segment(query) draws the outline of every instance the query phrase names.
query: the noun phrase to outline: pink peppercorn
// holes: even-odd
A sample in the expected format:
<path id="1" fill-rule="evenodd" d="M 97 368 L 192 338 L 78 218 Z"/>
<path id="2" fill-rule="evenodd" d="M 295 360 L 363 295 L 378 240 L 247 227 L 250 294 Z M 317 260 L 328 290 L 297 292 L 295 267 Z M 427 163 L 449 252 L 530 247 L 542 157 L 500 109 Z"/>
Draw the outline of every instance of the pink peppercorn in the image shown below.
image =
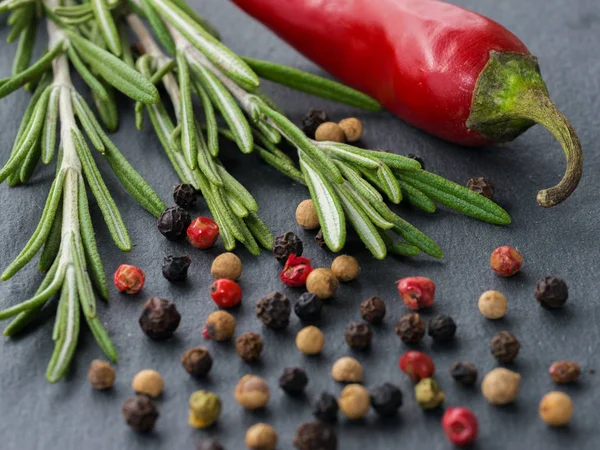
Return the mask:
<path id="1" fill-rule="evenodd" d="M 286 285 L 292 287 L 300 287 L 306 285 L 306 280 L 313 269 L 310 260 L 307 258 L 291 254 L 288 258 L 282 271 L 280 274 L 280 280 Z"/>
<path id="2" fill-rule="evenodd" d="M 505 277 L 509 277 L 518 273 L 522 266 L 523 262 L 522 256 L 515 248 L 508 246 L 503 246 L 495 249 L 491 255 L 490 260 L 491 268 L 499 275 Z"/>
<path id="3" fill-rule="evenodd" d="M 422 308 L 429 307 L 434 304 L 435 293 L 436 287 L 433 281 L 424 277 L 408 277 L 397 281 L 397 287 L 400 295 L 407 306 L 412 310 L 418 310 Z"/>
<path id="4" fill-rule="evenodd" d="M 121 264 L 114 275 L 114 284 L 120 292 L 124 292 L 128 294 L 137 294 L 143 287 L 145 280 L 145 275 L 142 270 L 132 265 Z"/>
<path id="5" fill-rule="evenodd" d="M 211 218 L 200 216 L 193 220 L 187 229 L 187 237 L 190 243 L 195 247 L 201 249 L 207 249 L 213 246 L 218 238 L 220 232 L 219 227 Z"/>
<path id="6" fill-rule="evenodd" d="M 399 365 L 400 369 L 410 377 L 414 382 L 418 382 L 423 379 L 432 377 L 435 372 L 435 366 L 431 358 L 427 355 L 418 351 L 408 351 L 400 358 Z"/>
<path id="7" fill-rule="evenodd" d="M 242 290 L 238 283 L 229 279 L 218 279 L 213 282 L 210 289 L 210 294 L 212 299 L 219 307 L 226 308 L 231 308 L 237 306 L 241 303 L 242 295 Z"/>
<path id="8" fill-rule="evenodd" d="M 468 446 L 476 440 L 478 433 L 478 421 L 475 415 L 470 409 L 463 407 L 453 407 L 447 409 L 442 418 L 442 426 L 449 441 L 455 445 L 460 446 Z"/>

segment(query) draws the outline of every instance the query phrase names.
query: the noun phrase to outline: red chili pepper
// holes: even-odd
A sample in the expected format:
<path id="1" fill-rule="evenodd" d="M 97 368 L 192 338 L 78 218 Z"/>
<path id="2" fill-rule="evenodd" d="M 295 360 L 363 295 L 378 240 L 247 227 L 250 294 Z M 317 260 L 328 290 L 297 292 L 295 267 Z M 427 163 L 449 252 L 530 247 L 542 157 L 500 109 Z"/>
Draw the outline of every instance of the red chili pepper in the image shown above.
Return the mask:
<path id="1" fill-rule="evenodd" d="M 280 275 L 280 279 L 285 285 L 293 287 L 300 287 L 306 285 L 306 279 L 313 269 L 310 261 L 308 258 L 296 256 L 295 254 L 291 254 L 288 258 L 284 267 Z"/>
<path id="2" fill-rule="evenodd" d="M 563 148 L 567 157 L 567 171 L 561 182 L 553 188 L 538 192 L 538 202 L 545 207 L 550 207 L 566 199 L 577 186 L 582 172 L 581 145 L 571 125 L 552 103 L 535 58 L 518 38 L 498 23 L 469 10 L 435 0 L 231 0 L 245 11 L 262 22 L 299 51 L 345 83 L 374 97 L 387 108 L 409 123 L 446 140 L 468 146 L 480 146 L 495 142 L 511 141 L 537 122 L 552 132 Z"/>

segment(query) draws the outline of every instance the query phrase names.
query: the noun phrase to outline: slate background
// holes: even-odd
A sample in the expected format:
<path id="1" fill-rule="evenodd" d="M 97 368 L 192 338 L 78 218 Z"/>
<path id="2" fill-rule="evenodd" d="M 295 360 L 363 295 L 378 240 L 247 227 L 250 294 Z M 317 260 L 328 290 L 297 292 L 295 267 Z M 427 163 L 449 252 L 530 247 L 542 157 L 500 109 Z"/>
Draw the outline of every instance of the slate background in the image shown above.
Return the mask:
<path id="1" fill-rule="evenodd" d="M 500 229 L 441 209 L 431 216 L 401 207 L 402 215 L 436 240 L 446 252 L 441 262 L 426 258 L 374 260 L 353 237 L 348 247 L 362 265 L 360 280 L 342 287 L 335 299 L 327 305 L 321 325 L 328 339 L 322 357 L 304 358 L 293 346 L 295 334 L 302 326 L 294 316 L 288 330 L 276 333 L 262 327 L 253 314 L 254 302 L 269 291 L 280 289 L 278 264 L 267 252 L 254 259 L 242 249 L 244 304 L 236 314 L 239 333 L 254 329 L 264 334 L 265 348 L 262 364 L 247 366 L 235 355 L 233 345 L 203 341 L 200 330 L 205 317 L 215 309 L 208 295 L 210 261 L 222 248 L 204 252 L 165 241 L 155 230 L 154 221 L 117 185 L 106 164 L 97 158 L 136 245 L 130 254 L 121 254 L 111 242 L 96 205 L 91 206 L 101 253 L 108 275 L 121 263 L 137 264 L 147 272 L 147 283 L 140 296 L 121 296 L 111 287 L 111 305 L 99 304 L 99 314 L 111 333 L 121 357 L 115 389 L 101 394 L 92 390 L 85 379 L 90 360 L 103 356 L 84 326 L 69 377 L 58 385 L 48 385 L 43 376 L 52 351 L 51 316 L 40 327 L 17 339 L 2 339 L 0 346 L 0 449 L 192 449 L 199 437 L 217 436 L 227 449 L 242 449 L 245 428 L 261 420 L 273 424 L 280 435 L 280 449 L 289 449 L 297 425 L 311 419 L 309 401 L 322 389 L 338 393 L 341 388 L 328 376 L 331 363 L 343 355 L 354 355 L 365 365 L 367 387 L 386 381 L 397 383 L 405 392 L 405 403 L 397 419 L 382 422 L 371 412 L 366 420 L 351 424 L 342 419 L 339 426 L 340 449 L 428 448 L 449 449 L 439 425 L 440 413 L 423 413 L 414 403 L 411 383 L 397 369 L 397 358 L 407 349 L 392 332 L 395 321 L 406 312 L 395 291 L 394 280 L 408 275 L 425 275 L 437 281 L 437 305 L 431 313 L 450 313 L 459 324 L 457 339 L 449 346 L 436 346 L 426 339 L 422 348 L 435 358 L 440 384 L 447 394 L 447 405 L 468 405 L 477 413 L 482 428 L 476 449 L 597 449 L 600 445 L 597 408 L 599 375 L 589 374 L 588 369 L 600 369 L 597 259 L 600 255 L 597 237 L 600 208 L 598 202 L 600 82 L 600 4 L 595 0 L 502 0 L 456 0 L 460 4 L 498 20 L 522 38 L 539 60 L 553 99 L 577 129 L 586 153 L 585 175 L 579 189 L 566 204 L 545 211 L 534 202 L 537 189 L 557 183 L 563 172 L 563 155 L 551 135 L 538 126 L 507 146 L 473 151 L 446 144 L 404 124 L 387 113 L 367 114 L 268 84 L 265 88 L 297 123 L 309 107 L 325 107 L 336 120 L 355 114 L 365 122 L 367 145 L 422 155 L 430 170 L 462 183 L 472 176 L 486 176 L 497 184 L 497 200 L 512 214 L 513 224 Z M 328 266 L 333 256 L 314 245 L 313 234 L 299 231 L 292 217 L 297 203 L 308 195 L 304 187 L 294 184 L 252 156 L 246 157 L 229 147 L 223 152 L 226 166 L 254 195 L 261 206 L 260 214 L 276 234 L 292 229 L 305 239 L 306 254 L 319 266 Z M 488 339 L 505 328 L 522 340 L 522 351 L 512 368 L 523 374 L 522 392 L 515 405 L 498 409 L 486 403 L 478 389 L 460 389 L 447 374 L 450 362 L 459 359 L 475 362 L 483 374 L 497 365 L 488 351 Z M 39 219 L 54 168 L 41 166 L 28 187 L 0 187 L 0 262 L 4 268 L 25 244 Z M 319 71 L 225 0 L 194 1 L 196 7 L 219 27 L 227 44 L 240 53 Z M 130 104 L 123 102 L 120 132 L 112 136 L 129 160 L 166 200 L 177 179 L 151 129 L 136 133 Z M 156 368 L 165 378 L 166 390 L 158 402 L 161 416 L 154 433 L 136 436 L 122 422 L 120 407 L 129 394 L 131 377 L 142 368 Z M 568 358 L 579 361 L 585 370 L 579 385 L 562 388 L 573 397 L 576 411 L 571 425 L 566 429 L 549 430 L 537 416 L 537 405 L 544 393 L 557 388 L 546 373 L 551 361 Z M 390 311 L 384 325 L 374 328 L 374 347 L 369 353 L 353 353 L 343 341 L 343 327 L 359 317 L 359 301 L 376 293 L 386 300 Z M 174 338 L 157 344 L 142 335 L 136 321 L 145 298 L 156 295 L 174 300 L 184 319 Z M 187 398 L 200 387 L 218 392 L 225 405 L 220 423 L 208 431 L 195 431 L 187 425 Z M 272 387 L 272 400 L 264 412 L 246 413 L 233 400 L 232 389 L 245 372 L 265 376 Z M 568 281 L 571 296 L 567 307 L 557 313 L 540 309 L 532 294 L 537 279 L 553 273 Z M 2 161 L 6 158 L 29 95 L 20 91 L 1 101 L 0 110 Z M 497 245 L 511 244 L 522 252 L 526 261 L 522 273 L 511 279 L 498 279 L 488 267 L 488 256 Z M 207 344 L 215 358 L 214 370 L 206 381 L 193 381 L 179 366 L 179 356 L 187 347 Z M 12 280 L 0 284 L 0 306 L 9 306 L 33 293 L 42 277 L 31 264 Z M 277 389 L 277 379 L 283 367 L 303 366 L 311 376 L 306 398 L 292 399 Z M 187 253 L 194 259 L 189 282 L 183 286 L 169 284 L 159 273 L 163 255 Z M 502 290 L 510 301 L 506 319 L 491 323 L 480 315 L 475 304 L 480 293 L 488 289 Z M 0 76 L 8 76 L 15 46 L 0 46 Z M 300 292 L 284 290 L 294 300 Z M 8 34 L 4 25 L 0 39 Z"/>

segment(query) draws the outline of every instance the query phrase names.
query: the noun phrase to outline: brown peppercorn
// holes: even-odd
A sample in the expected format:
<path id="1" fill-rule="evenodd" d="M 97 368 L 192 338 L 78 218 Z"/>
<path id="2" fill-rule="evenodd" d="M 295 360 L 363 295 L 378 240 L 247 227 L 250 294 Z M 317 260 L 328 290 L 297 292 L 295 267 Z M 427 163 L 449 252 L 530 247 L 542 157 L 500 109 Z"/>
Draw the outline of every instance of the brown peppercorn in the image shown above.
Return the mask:
<path id="1" fill-rule="evenodd" d="M 207 428 L 214 424 L 218 419 L 221 413 L 222 405 L 219 396 L 212 392 L 201 390 L 195 392 L 190 396 L 189 403 L 189 409 L 188 424 L 195 428 Z"/>
<path id="2" fill-rule="evenodd" d="M 415 385 L 415 394 L 416 400 L 420 407 L 424 409 L 434 409 L 440 406 L 445 401 L 445 394 L 442 392 L 437 383 L 433 378 L 424 378 Z"/>
<path id="3" fill-rule="evenodd" d="M 296 339 L 296 346 L 301 352 L 307 355 L 316 355 L 321 353 L 325 342 L 325 338 L 321 330 L 314 326 L 307 326 L 298 332 Z"/>
<path id="4" fill-rule="evenodd" d="M 124 403 L 122 409 L 123 416 L 127 424 L 136 432 L 147 432 L 153 429 L 159 414 L 155 404 L 147 395 L 138 395 L 128 398 Z"/>
<path id="5" fill-rule="evenodd" d="M 196 450 L 225 450 L 220 444 L 217 440 L 211 439 L 203 439 L 197 443 Z"/>
<path id="6" fill-rule="evenodd" d="M 236 339 L 236 353 L 246 362 L 254 362 L 260 360 L 260 355 L 263 349 L 263 342 L 261 337 L 259 334 L 252 332 L 247 332 Z"/>
<path id="7" fill-rule="evenodd" d="M 519 352 L 520 348 L 520 343 L 516 338 L 516 337 L 507 331 L 501 331 L 494 336 L 491 341 L 491 352 L 496 359 L 504 363 L 510 363 L 515 359 Z"/>
<path id="8" fill-rule="evenodd" d="M 550 366 L 549 373 L 552 378 L 554 382 L 561 384 L 566 384 L 576 382 L 581 374 L 581 370 L 579 365 L 575 362 L 566 360 L 567 361 L 559 361 L 555 362 Z"/>
<path id="9" fill-rule="evenodd" d="M 346 140 L 351 143 L 354 143 L 359 141 L 363 135 L 364 129 L 362 122 L 356 118 L 347 118 L 339 122 L 339 127 L 343 130 Z"/>
<path id="10" fill-rule="evenodd" d="M 236 327 L 236 320 L 231 314 L 222 310 L 211 313 L 207 318 L 205 328 L 206 332 L 210 338 L 220 342 L 230 340 L 234 335 Z"/>
<path id="11" fill-rule="evenodd" d="M 246 433 L 245 440 L 246 446 L 251 450 L 274 450 L 277 445 L 278 436 L 274 428 L 267 424 L 259 423 L 249 428 Z"/>
<path id="12" fill-rule="evenodd" d="M 349 357 L 342 357 L 335 362 L 331 370 L 331 376 L 336 381 L 346 383 L 361 383 L 363 380 L 363 367 L 356 359 Z"/>
<path id="13" fill-rule="evenodd" d="M 562 392 L 555 391 L 547 394 L 541 400 L 539 407 L 539 414 L 543 421 L 547 423 L 548 425 L 557 427 L 567 425 L 570 421 L 572 417 L 574 408 L 571 398 L 566 394 Z"/>
<path id="14" fill-rule="evenodd" d="M 94 389 L 99 390 L 103 390 L 111 388 L 113 386 L 116 376 L 115 371 L 112 365 L 106 361 L 98 360 L 93 360 L 88 371 L 88 380 Z"/>
<path id="15" fill-rule="evenodd" d="M 195 377 L 202 377 L 207 375 L 211 370 L 213 363 L 213 359 L 210 353 L 206 347 L 196 347 L 186 351 L 181 358 L 181 363 L 186 372 Z"/>
<path id="16" fill-rule="evenodd" d="M 386 306 L 383 300 L 376 296 L 372 296 L 360 304 L 360 309 L 362 318 L 366 321 L 372 324 L 380 324 L 383 320 L 386 314 Z"/>
<path id="17" fill-rule="evenodd" d="M 359 265 L 357 261 L 354 257 L 347 255 L 342 255 L 337 257 L 336 257 L 332 263 L 331 270 L 341 282 L 348 282 L 354 280 L 358 275 L 360 271 Z"/>
<path id="18" fill-rule="evenodd" d="M 321 124 L 329 121 L 329 119 L 326 112 L 322 110 L 311 109 L 303 119 L 302 124 L 303 128 L 302 129 L 308 138 L 314 139 L 316 130 Z"/>
<path id="19" fill-rule="evenodd" d="M 539 280 L 536 285 L 535 295 L 538 302 L 543 306 L 547 308 L 558 308 L 564 306 L 568 298 L 568 288 L 566 284 L 562 279 L 555 277 L 546 277 Z"/>
<path id="20" fill-rule="evenodd" d="M 493 320 L 502 318 L 506 314 L 507 308 L 507 298 L 501 293 L 494 290 L 490 290 L 483 293 L 478 300 L 478 307 L 482 315 L 487 318 Z"/>
<path id="21" fill-rule="evenodd" d="M 345 330 L 345 339 L 348 346 L 354 349 L 359 350 L 364 350 L 370 348 L 372 340 L 372 333 L 370 327 L 365 323 L 355 322 L 348 325 Z"/>
<path id="22" fill-rule="evenodd" d="M 272 251 L 276 259 L 280 262 L 284 262 L 288 259 L 291 254 L 295 254 L 297 256 L 301 256 L 303 252 L 303 244 L 301 240 L 292 232 L 286 232 L 286 233 L 275 238 L 273 247 Z"/>
<path id="23" fill-rule="evenodd" d="M 476 383 L 478 373 L 476 367 L 474 364 L 467 362 L 456 362 L 451 365 L 450 369 L 450 373 L 454 380 L 459 383 L 465 386 L 470 386 Z"/>
<path id="24" fill-rule="evenodd" d="M 343 129 L 337 124 L 333 122 L 325 122 L 318 127 L 315 132 L 315 141 L 325 141 L 342 143 L 345 142 L 346 137 Z"/>
<path id="25" fill-rule="evenodd" d="M 512 403 L 518 396 L 521 377 L 518 373 L 500 367 L 492 370 L 486 374 L 482 381 L 481 388 L 483 394 L 490 404 L 503 405 Z"/>
<path id="26" fill-rule="evenodd" d="M 416 344 L 425 336 L 425 324 L 418 313 L 409 313 L 401 318 L 397 324 L 395 329 L 396 333 L 405 344 Z"/>
<path id="27" fill-rule="evenodd" d="M 338 399 L 339 410 L 348 418 L 352 420 L 357 420 L 363 418 L 368 413 L 370 406 L 370 395 L 367 389 L 359 384 L 350 384 L 345 386 Z"/>
<path id="28" fill-rule="evenodd" d="M 297 450 L 337 450 L 337 438 L 334 427 L 327 423 L 321 422 L 313 422 L 300 425 L 297 429 L 293 443 Z"/>
<path id="29" fill-rule="evenodd" d="M 336 293 L 339 283 L 337 277 L 332 270 L 323 268 L 317 268 L 312 271 L 307 278 L 306 283 L 306 287 L 308 291 L 316 295 L 321 299 L 327 299 L 332 297 Z"/>
<path id="30" fill-rule="evenodd" d="M 220 279 L 224 278 L 236 281 L 242 275 L 242 263 L 239 257 L 230 252 L 226 252 L 217 256 L 213 261 L 211 268 L 211 275 L 216 279 Z"/>
<path id="31" fill-rule="evenodd" d="M 326 249 L 328 248 L 324 238 L 322 229 L 319 229 L 318 233 L 315 236 L 315 241 L 320 248 Z"/>
<path id="32" fill-rule="evenodd" d="M 319 219 L 317 213 L 316 207 L 311 199 L 306 199 L 301 202 L 298 206 L 296 210 L 296 220 L 299 225 L 303 228 L 307 230 L 311 230 L 319 228 Z"/>
<path id="33" fill-rule="evenodd" d="M 162 392 L 164 385 L 163 379 L 157 371 L 149 369 L 145 369 L 137 373 L 133 379 L 132 384 L 132 389 L 138 394 L 144 394 L 153 397 L 158 397 Z"/>
<path id="34" fill-rule="evenodd" d="M 467 186 L 468 189 L 485 197 L 492 200 L 494 196 L 495 190 L 494 184 L 489 180 L 485 178 L 479 177 L 468 179 Z"/>
<path id="35" fill-rule="evenodd" d="M 290 320 L 291 306 L 289 299 L 284 295 L 278 292 L 271 292 L 259 300 L 256 305 L 256 315 L 264 325 L 272 329 L 279 330 L 288 326 Z"/>
<path id="36" fill-rule="evenodd" d="M 181 317 L 176 308 L 174 303 L 157 297 L 153 297 L 146 302 L 143 308 L 139 321 L 140 326 L 146 335 L 155 340 L 161 340 L 171 337 L 180 324 Z"/>
<path id="37" fill-rule="evenodd" d="M 249 410 L 254 410 L 265 407 L 269 400 L 270 396 L 270 392 L 268 384 L 263 378 L 253 375 L 245 375 L 240 379 L 235 388 L 234 392 L 234 396 L 237 402 L 243 407 Z"/>

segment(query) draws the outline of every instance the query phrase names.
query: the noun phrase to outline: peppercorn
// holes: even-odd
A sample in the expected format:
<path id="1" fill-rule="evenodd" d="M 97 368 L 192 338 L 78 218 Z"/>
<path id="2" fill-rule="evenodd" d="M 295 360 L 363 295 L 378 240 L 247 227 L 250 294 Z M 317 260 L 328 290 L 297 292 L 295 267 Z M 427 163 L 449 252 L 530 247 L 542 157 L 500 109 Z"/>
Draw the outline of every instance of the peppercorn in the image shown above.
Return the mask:
<path id="1" fill-rule="evenodd" d="M 311 139 L 315 139 L 315 133 L 318 127 L 322 124 L 329 121 L 327 113 L 323 110 L 311 109 L 304 118 L 302 122 L 303 130 L 306 136 Z"/>
<path id="2" fill-rule="evenodd" d="M 336 257 L 332 263 L 331 269 L 338 279 L 343 282 L 348 282 L 354 280 L 358 275 L 360 271 L 359 265 L 357 261 L 354 257 L 347 255 L 343 255 Z"/>
<path id="3" fill-rule="evenodd" d="M 199 216 L 194 219 L 187 228 L 186 232 L 188 240 L 194 247 L 201 249 L 207 249 L 213 247 L 219 236 L 220 230 L 216 222 L 207 217 Z"/>
<path id="4" fill-rule="evenodd" d="M 448 440 L 453 444 L 461 447 L 470 445 L 475 441 L 478 435 L 478 429 L 479 427 L 477 418 L 470 409 L 462 407 L 454 407 L 446 410 L 442 418 L 442 426 Z"/>
<path id="5" fill-rule="evenodd" d="M 562 392 L 555 391 L 547 394 L 541 400 L 539 407 L 539 414 L 543 421 L 547 423 L 548 425 L 557 427 L 567 425 L 570 421 L 572 417 L 574 408 L 571 398 L 566 394 Z"/>
<path id="6" fill-rule="evenodd" d="M 399 359 L 399 366 L 401 370 L 411 378 L 414 382 L 418 382 L 423 379 L 432 377 L 435 372 L 435 366 L 432 359 L 427 355 L 418 351 L 408 351 Z"/>
<path id="7" fill-rule="evenodd" d="M 348 118 L 344 119 L 338 123 L 339 127 L 343 130 L 345 136 L 345 140 L 350 143 L 354 143 L 359 141 L 363 135 L 364 129 L 362 122 L 356 118 Z"/>
<path id="8" fill-rule="evenodd" d="M 339 125 L 333 122 L 325 122 L 318 126 L 315 132 L 315 140 L 321 142 L 325 141 L 330 142 L 336 142 L 341 143 L 345 142 L 346 138 L 344 131 Z"/>
<path id="9" fill-rule="evenodd" d="M 213 261 L 211 268 L 211 275 L 216 279 L 224 278 L 225 279 L 236 280 L 242 275 L 242 263 L 238 256 L 230 252 L 226 252 L 217 256 Z"/>
<path id="10" fill-rule="evenodd" d="M 328 248 L 324 238 L 322 229 L 319 229 L 318 233 L 315 236 L 315 241 L 320 248 L 326 249 Z"/>
<path id="11" fill-rule="evenodd" d="M 309 322 L 318 320 L 321 316 L 323 306 L 323 302 L 314 294 L 308 292 L 304 292 L 299 298 L 294 305 L 294 311 L 296 315 L 300 318 L 300 320 Z"/>
<path id="12" fill-rule="evenodd" d="M 345 330 L 345 339 L 348 346 L 354 349 L 359 350 L 364 350 L 370 348 L 372 340 L 372 333 L 370 327 L 365 323 L 355 322 L 348 325 Z"/>
<path id="13" fill-rule="evenodd" d="M 137 432 L 147 432 L 153 429 L 159 414 L 155 404 L 147 395 L 137 395 L 129 398 L 123 403 L 122 412 L 123 416 L 128 426 Z"/>
<path id="14" fill-rule="evenodd" d="M 195 205 L 197 200 L 197 194 L 196 190 L 193 185 L 189 184 L 180 184 L 175 187 L 173 193 L 173 197 L 175 204 L 184 209 L 189 209 Z"/>
<path id="15" fill-rule="evenodd" d="M 216 311 L 208 315 L 204 329 L 209 337 L 219 342 L 226 341 L 232 338 L 235 332 L 236 326 L 236 320 L 232 315 L 225 311 Z"/>
<path id="16" fill-rule="evenodd" d="M 383 384 L 371 389 L 370 392 L 370 398 L 371 404 L 379 416 L 384 417 L 390 417 L 396 414 L 398 409 L 402 406 L 403 400 L 403 395 L 401 390 L 396 386 L 390 383 L 383 383 Z"/>
<path id="17" fill-rule="evenodd" d="M 253 375 L 245 375 L 240 379 L 235 388 L 234 392 L 234 396 L 239 405 L 249 410 L 254 410 L 265 407 L 269 400 L 270 396 L 270 391 L 267 383 L 263 378 Z"/>
<path id="18" fill-rule="evenodd" d="M 397 281 L 397 287 L 400 295 L 408 308 L 415 311 L 423 308 L 432 306 L 435 299 L 435 293 L 436 287 L 433 281 L 424 277 L 408 277 Z"/>
<path id="19" fill-rule="evenodd" d="M 181 358 L 181 363 L 184 369 L 191 375 L 195 377 L 202 377 L 207 375 L 211 370 L 213 363 L 213 359 L 210 353 L 206 347 L 196 347 L 186 351 Z"/>
<path id="20" fill-rule="evenodd" d="M 501 331 L 494 336 L 491 341 L 491 352 L 496 359 L 504 363 L 510 363 L 515 359 L 519 352 L 520 348 L 520 343 L 516 338 L 516 337 L 507 331 Z"/>
<path id="21" fill-rule="evenodd" d="M 280 279 L 284 285 L 292 287 L 300 287 L 304 286 L 309 275 L 313 269 L 310 260 L 307 258 L 298 256 L 291 254 L 286 262 L 284 267 L 280 274 Z"/>
<path id="22" fill-rule="evenodd" d="M 428 335 L 433 338 L 437 342 L 444 342 L 452 339 L 456 332 L 456 325 L 454 321 L 450 316 L 444 315 L 439 315 L 430 319 L 428 327 Z"/>
<path id="23" fill-rule="evenodd" d="M 113 386 L 116 376 L 115 371 L 112 365 L 106 361 L 98 360 L 93 360 L 88 371 L 88 380 L 94 389 L 99 390 L 103 390 L 111 388 Z"/>
<path id="24" fill-rule="evenodd" d="M 327 422 L 335 422 L 337 418 L 339 407 L 337 400 L 334 396 L 326 392 L 321 392 L 316 399 L 313 405 L 312 414 L 319 420 Z"/>
<path id="25" fill-rule="evenodd" d="M 461 362 L 455 362 L 451 365 L 450 369 L 450 373 L 454 380 L 459 383 L 465 386 L 470 386 L 476 383 L 478 373 L 476 367 L 473 363 L 465 362 L 459 361 Z"/>
<path id="26" fill-rule="evenodd" d="M 220 415 L 222 407 L 220 398 L 214 393 L 202 390 L 194 392 L 190 397 L 189 402 L 189 414 L 188 423 L 195 428 L 205 428 L 209 427 L 217 421 Z"/>
<path id="27" fill-rule="evenodd" d="M 340 410 L 349 420 L 357 420 L 363 418 L 368 413 L 370 406 L 370 396 L 368 391 L 364 387 L 359 384 L 349 384 L 342 389 L 338 402 Z"/>
<path id="28" fill-rule="evenodd" d="M 478 301 L 478 307 L 482 315 L 487 318 L 493 320 L 502 318 L 505 314 L 507 310 L 507 298 L 501 293 L 494 290 L 483 292 Z"/>
<path id="29" fill-rule="evenodd" d="M 424 409 L 434 409 L 440 406 L 445 401 L 445 394 L 442 392 L 437 383 L 433 378 L 424 378 L 415 385 L 415 394 L 416 400 L 419 406 Z"/>
<path id="30" fill-rule="evenodd" d="M 298 332 L 296 339 L 296 346 L 301 352 L 307 355 L 316 355 L 322 352 L 325 342 L 325 338 L 321 330 L 314 326 L 307 326 Z"/>
<path id="31" fill-rule="evenodd" d="M 210 290 L 211 297 L 217 306 L 224 308 L 232 308 L 237 306 L 241 303 L 242 297 L 242 290 L 238 283 L 229 279 L 223 278 L 215 280 L 211 285 Z"/>
<path id="32" fill-rule="evenodd" d="M 204 439 L 200 441 L 197 444 L 196 450 L 225 450 L 220 444 L 217 440 L 211 439 Z"/>
<path id="33" fill-rule="evenodd" d="M 146 369 L 137 373 L 133 379 L 132 384 L 132 389 L 138 394 L 144 394 L 155 398 L 159 396 L 163 390 L 164 384 L 163 378 L 161 376 L 156 370 Z"/>
<path id="34" fill-rule="evenodd" d="M 501 367 L 492 370 L 486 374 L 482 381 L 481 388 L 483 394 L 490 404 L 503 405 L 511 403 L 518 397 L 521 376 L 517 373 Z"/>
<path id="35" fill-rule="evenodd" d="M 580 367 L 577 363 L 570 361 L 559 361 L 555 362 L 550 366 L 549 373 L 552 378 L 554 382 L 561 384 L 573 383 L 577 381 L 581 373 Z"/>
<path id="36" fill-rule="evenodd" d="M 490 180 L 480 177 L 469 179 L 467 183 L 467 188 L 472 191 L 492 200 L 494 196 L 495 190 L 494 184 Z"/>
<path id="37" fill-rule="evenodd" d="M 308 383 L 308 377 L 306 373 L 303 369 L 299 368 L 285 368 L 279 379 L 279 386 L 287 393 L 291 395 L 297 395 L 303 392 Z"/>
<path id="38" fill-rule="evenodd" d="M 286 296 L 278 292 L 271 292 L 257 302 L 256 307 L 256 315 L 265 326 L 277 330 L 282 329 L 288 326 L 290 318 L 291 308 L 290 302 Z"/>
<path id="39" fill-rule="evenodd" d="M 303 244 L 301 240 L 292 232 L 286 232 L 286 233 L 275 238 L 273 247 L 272 251 L 275 257 L 279 262 L 283 262 L 287 260 L 291 254 L 295 254 L 297 256 L 301 256 L 303 252 Z"/>
<path id="40" fill-rule="evenodd" d="M 236 353 L 246 362 L 254 362 L 259 360 L 263 347 L 263 342 L 261 337 L 259 334 L 252 332 L 247 332 L 236 338 Z"/>
<path id="41" fill-rule="evenodd" d="M 420 156 L 410 153 L 406 155 L 406 157 L 417 161 L 421 165 L 421 169 L 424 170 L 425 170 L 425 165 L 424 161 Z"/>
<path id="42" fill-rule="evenodd" d="M 568 288 L 566 284 L 562 279 L 555 277 L 546 277 L 539 280 L 536 285 L 535 295 L 538 302 L 543 306 L 547 308 L 558 308 L 564 306 L 568 298 Z"/>
<path id="43" fill-rule="evenodd" d="M 363 367 L 356 359 L 349 357 L 342 357 L 337 360 L 332 367 L 331 372 L 332 378 L 336 381 L 344 383 L 359 383 L 363 381 Z"/>
<path id="44" fill-rule="evenodd" d="M 321 299 L 327 299 L 333 296 L 337 290 L 339 283 L 335 274 L 330 269 L 318 268 L 311 272 L 306 281 L 306 287 L 308 291 L 317 295 Z"/>
<path id="45" fill-rule="evenodd" d="M 297 450 L 337 450 L 337 438 L 334 427 L 329 424 L 321 422 L 313 422 L 300 425 L 297 429 L 293 443 Z"/>
<path id="46" fill-rule="evenodd" d="M 306 230 L 310 230 L 319 228 L 319 220 L 314 202 L 310 199 L 306 199 L 301 202 L 298 206 L 296 210 L 296 220 L 299 225 Z"/>
<path id="47" fill-rule="evenodd" d="M 410 313 L 400 318 L 400 319 L 395 328 L 396 333 L 405 344 L 416 344 L 422 339 L 425 334 L 425 324 L 418 313 Z"/>
<path id="48" fill-rule="evenodd" d="M 168 256 L 164 258 L 162 268 L 162 273 L 165 278 L 170 281 L 183 281 L 187 279 L 188 274 L 188 270 L 191 264 L 192 260 L 187 256 L 176 257 L 174 256 Z"/>
<path id="49" fill-rule="evenodd" d="M 171 337 L 178 327 L 180 322 L 181 318 L 173 302 L 168 301 L 157 297 L 152 297 L 144 305 L 139 321 L 140 326 L 145 334 L 151 338 L 157 340 L 165 339 Z"/>
<path id="50" fill-rule="evenodd" d="M 278 437 L 274 428 L 267 424 L 262 423 L 258 423 L 249 428 L 246 433 L 245 440 L 246 446 L 251 450 L 273 450 L 276 448 Z"/>
<path id="51" fill-rule="evenodd" d="M 124 292 L 128 294 L 136 294 L 140 292 L 144 285 L 145 279 L 145 275 L 142 270 L 132 265 L 121 264 L 114 275 L 114 284 L 120 292 Z"/>
<path id="52" fill-rule="evenodd" d="M 168 208 L 162 212 L 157 221 L 157 226 L 160 233 L 168 239 L 174 241 L 184 237 L 188 228 L 191 223 L 191 217 L 186 211 L 177 206 Z"/>
<path id="53" fill-rule="evenodd" d="M 490 261 L 491 268 L 499 275 L 503 277 L 509 277 L 514 275 L 520 271 L 523 261 L 522 255 L 515 249 L 509 246 L 503 246 L 495 249 L 491 254 Z"/>
<path id="54" fill-rule="evenodd" d="M 360 310 L 362 318 L 366 321 L 372 324 L 380 324 L 383 320 L 386 314 L 386 306 L 383 300 L 376 296 L 372 296 L 360 304 Z"/>

